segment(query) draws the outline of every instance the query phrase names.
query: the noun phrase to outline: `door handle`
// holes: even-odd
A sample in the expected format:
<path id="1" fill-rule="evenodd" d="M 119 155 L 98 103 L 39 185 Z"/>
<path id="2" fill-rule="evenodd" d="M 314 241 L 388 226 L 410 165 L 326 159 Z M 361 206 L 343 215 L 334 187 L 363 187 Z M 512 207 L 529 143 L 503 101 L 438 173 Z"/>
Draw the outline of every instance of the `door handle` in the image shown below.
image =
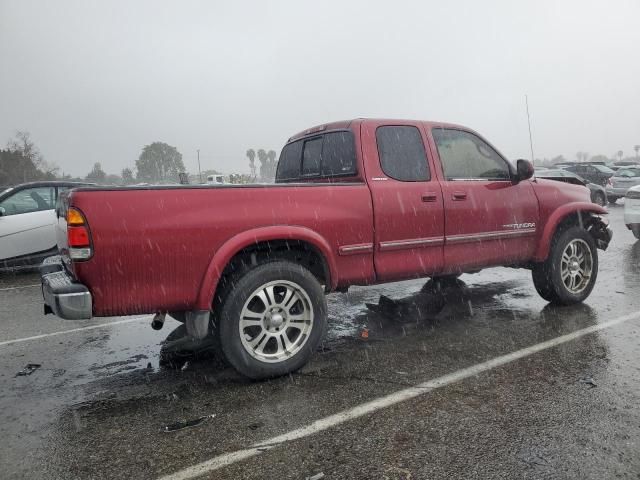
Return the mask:
<path id="1" fill-rule="evenodd" d="M 464 200 L 467 198 L 467 194 L 468 193 L 459 191 L 457 192 L 453 192 L 452 195 L 452 199 L 455 200 Z"/>
<path id="2" fill-rule="evenodd" d="M 435 202 L 437 199 L 437 195 L 438 194 L 429 192 L 422 195 L 422 197 L 421 197 L 423 202 Z"/>

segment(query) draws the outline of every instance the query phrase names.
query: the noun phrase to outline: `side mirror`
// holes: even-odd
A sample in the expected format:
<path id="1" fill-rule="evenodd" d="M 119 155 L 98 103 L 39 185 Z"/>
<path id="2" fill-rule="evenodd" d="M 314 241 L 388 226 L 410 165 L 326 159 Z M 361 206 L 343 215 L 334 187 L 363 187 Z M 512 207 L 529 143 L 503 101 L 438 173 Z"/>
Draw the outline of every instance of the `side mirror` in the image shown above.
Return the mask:
<path id="1" fill-rule="evenodd" d="M 5 208 L 4 207 L 0 207 L 0 217 L 4 216 L 6 212 Z"/>
<path id="2" fill-rule="evenodd" d="M 518 182 L 529 179 L 533 176 L 534 172 L 534 168 L 533 164 L 529 161 L 524 159 L 518 159 L 517 162 L 517 175 L 516 182 Z"/>

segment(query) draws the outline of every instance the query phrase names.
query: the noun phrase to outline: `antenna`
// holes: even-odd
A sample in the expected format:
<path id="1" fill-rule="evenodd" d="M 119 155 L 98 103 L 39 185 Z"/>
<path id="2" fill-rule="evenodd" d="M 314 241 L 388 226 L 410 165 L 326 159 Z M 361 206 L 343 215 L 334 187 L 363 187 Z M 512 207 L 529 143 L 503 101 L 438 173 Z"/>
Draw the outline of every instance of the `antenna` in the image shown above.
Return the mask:
<path id="1" fill-rule="evenodd" d="M 535 162 L 534 157 L 533 145 L 532 140 L 531 126 L 529 110 L 528 101 L 528 97 L 529 96 L 525 95 L 526 111 L 527 112 L 528 126 L 530 143 L 531 155 L 531 162 L 533 163 Z"/>

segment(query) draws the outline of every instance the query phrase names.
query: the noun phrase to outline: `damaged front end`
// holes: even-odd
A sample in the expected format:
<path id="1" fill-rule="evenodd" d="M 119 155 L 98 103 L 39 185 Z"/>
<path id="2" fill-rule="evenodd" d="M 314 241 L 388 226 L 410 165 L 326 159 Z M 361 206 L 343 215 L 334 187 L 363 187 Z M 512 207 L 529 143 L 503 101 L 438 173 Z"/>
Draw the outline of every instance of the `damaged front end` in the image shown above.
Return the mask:
<path id="1" fill-rule="evenodd" d="M 590 214 L 588 219 L 585 223 L 585 227 L 586 229 L 594 239 L 597 247 L 602 250 L 606 250 L 612 238 L 613 234 L 612 229 L 610 228 L 608 219 L 602 215 Z"/>

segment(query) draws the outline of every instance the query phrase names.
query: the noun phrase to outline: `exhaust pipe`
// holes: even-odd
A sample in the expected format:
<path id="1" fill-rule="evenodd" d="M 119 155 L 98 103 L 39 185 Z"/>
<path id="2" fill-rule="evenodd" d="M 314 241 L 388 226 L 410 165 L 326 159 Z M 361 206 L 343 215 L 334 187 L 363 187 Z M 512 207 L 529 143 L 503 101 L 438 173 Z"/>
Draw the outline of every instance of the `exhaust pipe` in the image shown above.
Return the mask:
<path id="1" fill-rule="evenodd" d="M 164 313 L 156 313 L 151 323 L 151 327 L 155 330 L 161 330 L 163 327 L 165 320 L 166 316 L 166 312 Z"/>

